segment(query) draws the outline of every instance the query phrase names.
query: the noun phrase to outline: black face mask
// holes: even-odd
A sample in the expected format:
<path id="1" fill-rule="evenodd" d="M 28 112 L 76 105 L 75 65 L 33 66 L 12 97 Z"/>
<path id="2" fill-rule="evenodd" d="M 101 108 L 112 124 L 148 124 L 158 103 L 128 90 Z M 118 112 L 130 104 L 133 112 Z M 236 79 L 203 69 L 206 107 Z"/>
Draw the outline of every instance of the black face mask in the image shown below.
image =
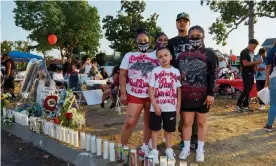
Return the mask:
<path id="1" fill-rule="evenodd" d="M 145 43 L 137 43 L 138 48 L 140 52 L 145 53 L 148 51 L 150 44 L 149 42 Z"/>
<path id="2" fill-rule="evenodd" d="M 195 49 L 200 48 L 203 46 L 203 39 L 199 37 L 193 37 L 189 39 L 189 43 L 192 47 L 193 48 Z"/>

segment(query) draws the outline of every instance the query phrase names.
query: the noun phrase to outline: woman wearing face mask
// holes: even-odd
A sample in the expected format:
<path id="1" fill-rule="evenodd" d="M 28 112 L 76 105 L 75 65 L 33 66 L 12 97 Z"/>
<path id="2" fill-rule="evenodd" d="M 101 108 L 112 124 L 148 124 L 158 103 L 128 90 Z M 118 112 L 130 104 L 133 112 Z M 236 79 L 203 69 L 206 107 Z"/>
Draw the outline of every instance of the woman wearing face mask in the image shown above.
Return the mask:
<path id="1" fill-rule="evenodd" d="M 182 131 L 184 143 L 184 147 L 181 152 L 179 156 L 180 159 L 187 159 L 190 153 L 190 143 L 192 131 L 192 126 L 194 121 L 194 117 L 197 116 L 198 132 L 198 147 L 196 153 L 196 161 L 200 162 L 204 162 L 204 152 L 203 148 L 207 133 L 207 114 L 210 108 L 214 102 L 214 94 L 213 90 L 215 86 L 215 77 L 216 61 L 215 54 L 211 50 L 204 48 L 204 31 L 202 27 L 198 26 L 194 26 L 189 29 L 189 42 L 191 46 L 190 50 L 180 53 L 178 60 L 179 69 L 181 73 L 182 95 L 181 108 L 182 116 L 184 120 L 184 123 Z"/>
<path id="2" fill-rule="evenodd" d="M 144 153 L 149 153 L 148 143 L 151 136 L 151 132 L 149 129 L 149 121 L 150 111 L 149 113 L 150 105 L 150 100 L 148 92 L 149 82 L 152 70 L 159 64 L 156 57 L 155 52 L 149 50 L 150 42 L 148 33 L 144 30 L 138 30 L 135 40 L 139 51 L 131 52 L 127 53 L 124 57 L 121 63 L 120 68 L 119 83 L 120 81 L 120 99 L 122 104 L 127 105 L 127 110 L 126 117 L 121 133 L 121 142 L 123 146 L 127 146 L 128 141 L 139 119 L 142 110 L 144 110 L 144 126 L 143 135 L 144 133 L 143 143 L 144 143 L 141 149 Z"/>

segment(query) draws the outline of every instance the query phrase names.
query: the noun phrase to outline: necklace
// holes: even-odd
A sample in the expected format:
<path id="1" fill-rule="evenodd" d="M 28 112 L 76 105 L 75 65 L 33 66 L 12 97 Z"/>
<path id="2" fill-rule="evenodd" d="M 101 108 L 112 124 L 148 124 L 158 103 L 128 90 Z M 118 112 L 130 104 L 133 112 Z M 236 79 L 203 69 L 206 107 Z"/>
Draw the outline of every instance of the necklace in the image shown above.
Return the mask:
<path id="1" fill-rule="evenodd" d="M 186 44 L 188 40 L 188 38 L 184 37 L 182 37 L 186 39 L 182 40 L 178 35 L 177 37 L 177 46 L 184 44 Z M 179 41 L 180 41 L 180 42 L 179 43 Z"/>

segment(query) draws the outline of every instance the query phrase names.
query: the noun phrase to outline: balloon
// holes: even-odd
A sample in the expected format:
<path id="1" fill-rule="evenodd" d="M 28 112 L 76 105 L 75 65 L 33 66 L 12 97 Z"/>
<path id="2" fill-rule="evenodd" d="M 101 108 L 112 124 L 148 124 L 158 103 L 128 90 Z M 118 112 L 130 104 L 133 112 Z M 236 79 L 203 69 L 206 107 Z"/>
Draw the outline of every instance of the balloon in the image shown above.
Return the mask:
<path id="1" fill-rule="evenodd" d="M 48 40 L 49 44 L 53 45 L 57 42 L 57 38 L 56 35 L 52 34 L 51 34 L 48 36 Z"/>
<path id="2" fill-rule="evenodd" d="M 236 61 L 237 57 L 234 55 L 232 55 L 231 58 L 232 61 Z"/>

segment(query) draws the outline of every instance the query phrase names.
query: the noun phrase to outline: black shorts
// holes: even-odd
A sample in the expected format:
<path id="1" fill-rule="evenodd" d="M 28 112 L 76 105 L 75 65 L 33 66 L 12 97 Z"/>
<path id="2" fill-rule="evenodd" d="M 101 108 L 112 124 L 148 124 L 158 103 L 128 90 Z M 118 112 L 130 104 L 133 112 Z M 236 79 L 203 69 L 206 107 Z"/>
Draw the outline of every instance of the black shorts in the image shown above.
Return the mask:
<path id="1" fill-rule="evenodd" d="M 173 112 L 163 112 L 162 111 L 161 116 L 156 116 L 155 112 L 150 112 L 150 119 L 149 128 L 154 131 L 158 131 L 161 130 L 162 120 L 163 122 L 163 129 L 168 132 L 174 132 L 176 128 L 176 113 L 175 111 Z"/>
<path id="2" fill-rule="evenodd" d="M 208 113 L 210 108 L 209 107 L 208 109 L 206 104 L 201 107 L 195 108 L 187 108 L 183 107 L 181 108 L 181 112 L 193 112 L 204 113 Z"/>
<path id="3" fill-rule="evenodd" d="M 9 76 L 4 82 L 4 88 L 7 89 L 14 89 L 15 85 L 14 87 L 14 77 L 13 76 Z"/>

